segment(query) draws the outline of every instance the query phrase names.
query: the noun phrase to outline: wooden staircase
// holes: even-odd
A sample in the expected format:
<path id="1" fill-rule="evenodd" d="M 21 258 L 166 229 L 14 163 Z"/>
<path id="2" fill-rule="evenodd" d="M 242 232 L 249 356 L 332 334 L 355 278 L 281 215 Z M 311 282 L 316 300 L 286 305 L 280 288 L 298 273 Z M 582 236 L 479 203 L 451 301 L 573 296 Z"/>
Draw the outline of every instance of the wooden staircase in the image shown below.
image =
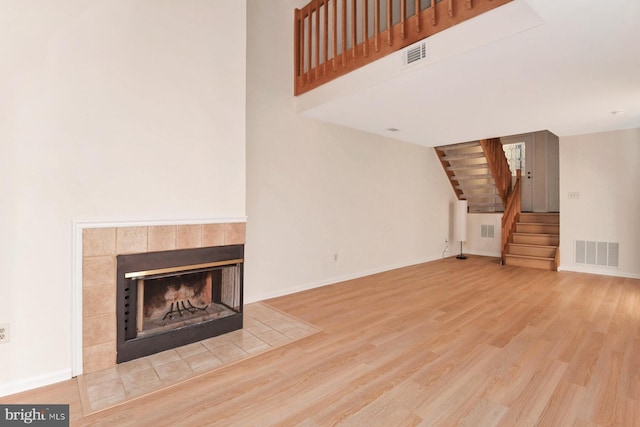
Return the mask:
<path id="1" fill-rule="evenodd" d="M 521 213 L 521 171 L 517 170 L 514 184 L 512 181 L 512 175 L 499 138 L 492 138 L 473 142 L 435 147 L 436 152 L 459 200 L 467 200 L 469 213 L 492 212 L 503 213 L 501 230 L 501 256 L 503 264 L 552 270 L 556 271 L 559 264 L 559 213 Z"/>
<path id="2" fill-rule="evenodd" d="M 436 152 L 450 180 L 457 197 L 461 200 L 467 200 L 469 212 L 500 212 L 504 211 L 504 205 L 490 169 L 489 162 L 479 141 L 436 147 Z"/>
<path id="3" fill-rule="evenodd" d="M 509 265 L 557 271 L 559 251 L 559 213 L 520 213 L 516 223 L 514 231 L 509 239 L 503 260 L 504 264 Z"/>

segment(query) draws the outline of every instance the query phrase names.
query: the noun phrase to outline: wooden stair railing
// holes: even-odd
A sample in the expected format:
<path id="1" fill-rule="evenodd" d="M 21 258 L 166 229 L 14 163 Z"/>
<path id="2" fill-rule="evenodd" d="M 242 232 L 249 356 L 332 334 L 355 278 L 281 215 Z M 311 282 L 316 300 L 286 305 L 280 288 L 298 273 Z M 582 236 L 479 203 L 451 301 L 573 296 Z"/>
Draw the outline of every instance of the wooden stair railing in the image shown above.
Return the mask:
<path id="1" fill-rule="evenodd" d="M 510 241 L 520 214 L 521 212 L 521 170 L 518 168 L 517 173 L 516 181 L 512 190 L 507 198 L 504 213 L 502 219 L 501 233 L 502 237 L 501 242 L 501 254 L 502 264 L 505 264 L 505 256 L 507 252 L 507 248 Z"/>
<path id="2" fill-rule="evenodd" d="M 502 199 L 506 212 L 506 207 L 511 190 L 511 186 L 512 174 L 501 142 L 499 138 L 492 138 L 479 141 L 485 154 L 488 164 L 499 194 Z"/>
<path id="3" fill-rule="evenodd" d="M 513 0 L 432 0 L 427 2 L 419 0 L 373 0 L 373 8 L 369 6 L 369 1 L 346 0 L 311 0 L 308 4 L 294 13 L 294 92 L 296 96 L 306 92 L 369 63 L 455 25 L 512 1 Z"/>

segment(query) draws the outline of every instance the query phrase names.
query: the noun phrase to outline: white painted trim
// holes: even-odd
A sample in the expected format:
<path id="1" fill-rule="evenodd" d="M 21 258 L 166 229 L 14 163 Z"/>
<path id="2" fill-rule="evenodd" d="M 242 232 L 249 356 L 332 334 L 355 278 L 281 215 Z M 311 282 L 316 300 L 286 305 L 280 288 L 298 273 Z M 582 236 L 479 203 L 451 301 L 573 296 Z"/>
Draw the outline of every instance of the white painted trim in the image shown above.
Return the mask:
<path id="1" fill-rule="evenodd" d="M 244 303 L 247 304 L 287 295 L 312 289 L 335 284 L 372 275 L 397 269 L 442 259 L 440 255 L 435 256 L 412 261 L 407 263 L 402 263 L 370 270 L 363 272 L 346 275 L 292 287 L 275 292 L 259 295 L 258 297 L 247 300 L 245 299 Z"/>
<path id="2" fill-rule="evenodd" d="M 488 257 L 497 258 L 501 258 L 501 253 L 497 253 L 481 251 L 465 251 L 463 247 L 463 254 L 468 255 L 472 255 Z"/>
<path id="3" fill-rule="evenodd" d="M 71 376 L 77 376 L 83 374 L 83 352 L 82 329 L 83 322 L 82 295 L 82 235 L 84 229 L 93 228 L 148 226 L 177 225 L 215 224 L 220 223 L 241 223 L 247 220 L 246 216 L 239 217 L 197 218 L 189 219 L 155 219 L 151 220 L 137 219 L 111 219 L 99 220 L 79 219 L 73 220 L 72 229 L 72 259 L 71 310 L 70 323 L 71 335 Z"/>
<path id="4" fill-rule="evenodd" d="M 224 223 L 240 223 L 248 221 L 246 216 L 238 217 L 199 218 L 187 219 L 115 219 L 89 220 L 77 219 L 73 221 L 74 227 L 79 226 L 83 228 L 98 228 L 121 227 L 148 226 L 183 225 L 211 224 Z"/>
<path id="5" fill-rule="evenodd" d="M 609 267 L 605 267 L 593 268 L 593 266 L 589 267 L 581 267 L 573 265 L 561 265 L 558 267 L 558 271 L 565 271 L 598 275 L 599 275 L 628 278 L 633 279 L 640 279 L 640 274 L 621 272 L 616 269 L 613 269 Z"/>
<path id="6" fill-rule="evenodd" d="M 1 384 L 0 387 L 0 397 L 22 392 L 68 380 L 72 378 L 72 374 L 70 368 L 46 374 L 19 380 Z"/>
<path id="7" fill-rule="evenodd" d="M 71 305 L 70 327 L 71 331 L 71 371 L 72 376 L 77 376 L 83 374 L 83 335 L 82 278 L 82 234 L 84 228 L 88 228 L 79 223 L 74 221 L 72 228 L 72 262 Z"/>

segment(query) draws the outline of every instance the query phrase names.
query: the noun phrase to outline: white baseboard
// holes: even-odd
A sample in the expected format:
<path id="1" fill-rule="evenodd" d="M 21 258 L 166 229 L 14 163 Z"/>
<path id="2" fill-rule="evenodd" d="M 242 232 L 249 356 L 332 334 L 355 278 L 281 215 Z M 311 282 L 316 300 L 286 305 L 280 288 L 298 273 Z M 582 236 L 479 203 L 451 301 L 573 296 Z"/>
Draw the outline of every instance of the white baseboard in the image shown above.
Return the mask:
<path id="1" fill-rule="evenodd" d="M 72 378 L 71 369 L 66 369 L 38 376 L 7 382 L 9 383 L 0 384 L 0 397 L 22 392 L 68 380 Z"/>
<path id="2" fill-rule="evenodd" d="M 474 251 L 464 252 L 463 250 L 463 254 L 467 254 L 481 256 L 497 258 L 501 258 L 501 253 L 488 252 L 482 251 Z"/>
<path id="3" fill-rule="evenodd" d="M 558 271 L 566 271 L 599 275 L 619 277 L 635 279 L 640 279 L 640 274 L 630 273 L 618 271 L 619 270 L 603 267 L 600 268 L 596 267 L 585 267 L 573 265 L 562 265 L 562 264 L 558 267 Z"/>
<path id="4" fill-rule="evenodd" d="M 372 275 L 400 268 L 406 267 L 436 260 L 443 258 L 440 256 L 433 256 L 435 257 L 426 258 L 405 263 L 401 263 L 387 266 L 366 271 L 347 275 L 335 277 L 328 279 L 309 283 L 280 290 L 276 292 L 259 295 L 244 301 L 247 304 L 291 294 L 338 283 Z"/>

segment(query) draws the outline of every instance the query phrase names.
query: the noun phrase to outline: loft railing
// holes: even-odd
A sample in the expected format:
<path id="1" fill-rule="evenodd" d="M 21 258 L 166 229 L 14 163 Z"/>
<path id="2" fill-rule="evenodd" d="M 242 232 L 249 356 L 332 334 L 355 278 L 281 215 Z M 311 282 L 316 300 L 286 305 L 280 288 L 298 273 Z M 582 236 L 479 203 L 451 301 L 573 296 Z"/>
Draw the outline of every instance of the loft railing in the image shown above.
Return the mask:
<path id="1" fill-rule="evenodd" d="M 513 0 L 312 0 L 305 7 L 295 10 L 294 31 L 294 95 L 299 95 L 371 62 L 466 20 L 507 3 Z"/>
<path id="2" fill-rule="evenodd" d="M 521 170 L 517 169 L 517 177 L 514 186 L 507 199 L 502 220 L 502 236 L 501 253 L 502 263 L 505 264 L 505 255 L 507 251 L 507 247 L 514 230 L 517 221 L 521 212 Z"/>

